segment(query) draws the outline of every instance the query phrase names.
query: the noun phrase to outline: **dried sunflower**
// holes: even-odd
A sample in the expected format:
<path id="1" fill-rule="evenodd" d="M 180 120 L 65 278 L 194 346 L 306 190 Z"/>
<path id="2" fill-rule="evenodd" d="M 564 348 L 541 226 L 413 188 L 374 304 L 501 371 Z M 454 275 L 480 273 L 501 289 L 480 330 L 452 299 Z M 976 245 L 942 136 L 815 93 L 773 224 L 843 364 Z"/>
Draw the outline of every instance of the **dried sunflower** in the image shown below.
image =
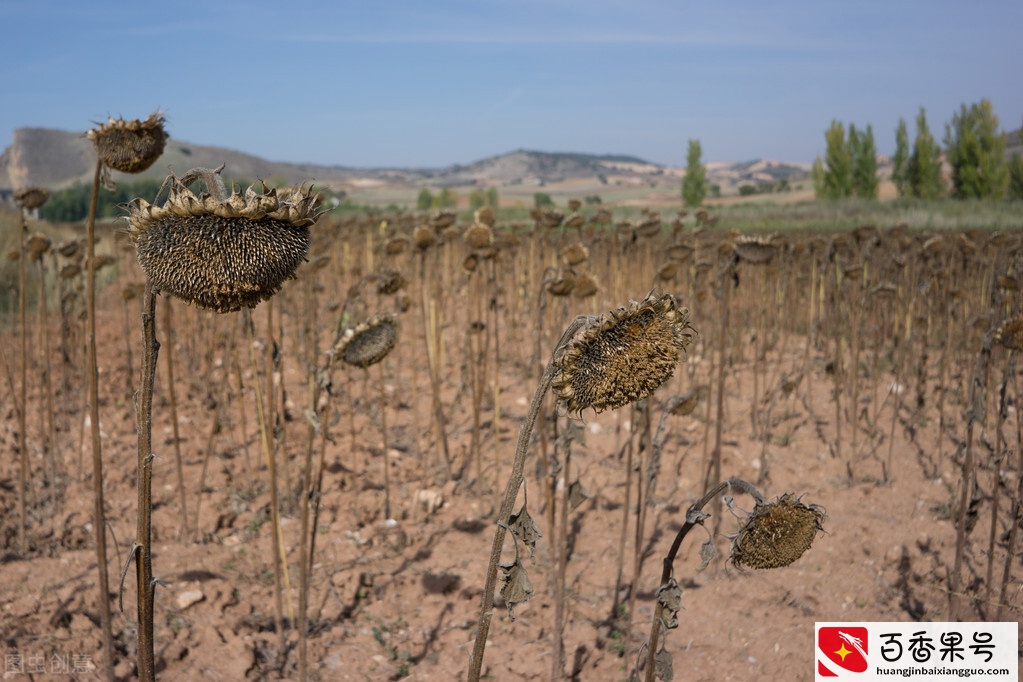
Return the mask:
<path id="1" fill-rule="evenodd" d="M 139 173 L 149 168 L 163 152 L 168 136 L 164 128 L 165 119 L 160 112 L 154 112 L 145 121 L 117 119 L 110 118 L 106 124 L 100 124 L 86 133 L 86 137 L 93 142 L 98 156 L 105 166 L 122 172 L 134 174 Z"/>
<path id="2" fill-rule="evenodd" d="M 771 503 L 759 502 L 746 519 L 733 542 L 730 557 L 731 562 L 736 566 L 758 569 L 766 569 L 786 566 L 797 560 L 812 544 L 818 532 L 822 531 L 823 509 L 817 505 L 804 505 L 794 494 L 786 494 Z"/>
<path id="3" fill-rule="evenodd" d="M 995 333 L 995 342 L 1010 350 L 1023 351 L 1023 316 L 1018 316 L 1002 323 Z"/>
<path id="4" fill-rule="evenodd" d="M 354 327 L 350 327 L 343 332 L 331 351 L 333 357 L 339 357 L 347 364 L 363 368 L 367 368 L 383 360 L 394 347 L 397 337 L 397 320 L 391 313 L 384 313 L 374 317 L 369 320 Z"/>
<path id="5" fill-rule="evenodd" d="M 220 170 L 195 169 L 186 174 L 185 181 L 174 176 L 167 178 L 171 185 L 170 196 L 163 206 L 156 206 L 137 198 L 129 206 L 129 236 L 135 247 L 139 263 L 153 287 L 201 307 L 223 313 L 253 306 L 275 294 L 305 259 L 310 241 L 309 228 L 319 216 L 317 197 L 310 188 L 294 187 L 279 191 L 263 186 L 260 195 L 251 187 L 243 195 L 235 191 L 228 197 L 219 176 Z M 188 189 L 187 180 L 202 178 L 211 192 L 197 196 Z"/>
<path id="6" fill-rule="evenodd" d="M 49 197 L 49 193 L 47 189 L 40 187 L 29 187 L 16 192 L 14 198 L 19 207 L 28 210 L 32 210 L 40 207 L 45 204 Z"/>
<path id="7" fill-rule="evenodd" d="M 671 377 L 682 353 L 692 340 L 688 309 L 680 306 L 673 295 L 651 293 L 643 300 L 590 319 L 555 351 L 554 364 L 556 372 L 550 387 L 558 399 L 564 401 L 569 412 L 578 413 L 587 408 L 598 410 L 614 409 L 646 397 Z"/>

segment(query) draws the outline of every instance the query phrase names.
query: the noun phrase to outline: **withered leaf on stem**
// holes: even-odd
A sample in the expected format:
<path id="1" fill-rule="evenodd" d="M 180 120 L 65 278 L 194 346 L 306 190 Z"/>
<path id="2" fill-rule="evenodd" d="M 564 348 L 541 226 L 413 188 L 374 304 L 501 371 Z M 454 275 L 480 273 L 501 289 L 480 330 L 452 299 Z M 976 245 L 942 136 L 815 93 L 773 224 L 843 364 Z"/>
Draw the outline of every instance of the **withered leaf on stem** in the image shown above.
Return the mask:
<path id="1" fill-rule="evenodd" d="M 524 503 L 519 512 L 510 517 L 508 525 L 508 529 L 512 534 L 529 548 L 531 559 L 533 554 L 537 540 L 544 536 L 526 508 Z"/>
<path id="2" fill-rule="evenodd" d="M 508 609 L 510 620 L 515 621 L 513 609 L 515 605 L 526 601 L 533 596 L 534 591 L 527 572 L 517 556 L 512 564 L 502 564 L 498 567 L 504 572 L 502 589 L 500 595 Z"/>
<path id="3" fill-rule="evenodd" d="M 712 538 L 708 538 L 703 544 L 699 551 L 701 562 L 696 572 L 701 572 L 706 569 L 710 562 L 719 556 L 719 552 Z"/>
<path id="4" fill-rule="evenodd" d="M 682 590 L 674 578 L 670 578 L 668 583 L 661 586 L 657 592 L 657 602 L 662 606 L 662 610 L 660 618 L 662 626 L 668 630 L 677 628 L 679 624 L 677 616 L 677 612 L 681 607 L 681 598 Z"/>
<path id="5" fill-rule="evenodd" d="M 667 649 L 662 647 L 655 655 L 654 660 L 654 672 L 655 676 L 664 682 L 672 682 L 674 674 L 673 667 L 672 655 Z"/>
<path id="6" fill-rule="evenodd" d="M 578 479 L 570 484 L 569 489 L 569 502 L 570 508 L 573 512 L 577 508 L 586 500 L 590 498 L 590 496 L 584 488 Z"/>

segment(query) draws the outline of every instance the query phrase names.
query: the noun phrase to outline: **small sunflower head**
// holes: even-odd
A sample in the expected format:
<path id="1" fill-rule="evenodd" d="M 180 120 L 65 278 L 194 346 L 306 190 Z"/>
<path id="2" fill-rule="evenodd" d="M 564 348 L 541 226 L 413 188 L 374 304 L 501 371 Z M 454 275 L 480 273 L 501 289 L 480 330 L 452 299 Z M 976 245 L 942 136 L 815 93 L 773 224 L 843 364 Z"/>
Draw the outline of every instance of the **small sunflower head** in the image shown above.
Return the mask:
<path id="1" fill-rule="evenodd" d="M 733 244 L 735 252 L 742 261 L 757 265 L 769 263 L 775 256 L 777 252 L 777 247 L 770 237 L 755 235 L 744 235 L 736 238 Z"/>
<path id="2" fill-rule="evenodd" d="M 28 210 L 39 208 L 45 204 L 49 197 L 49 191 L 41 187 L 30 187 L 18 191 L 14 194 L 14 198 L 19 207 Z"/>
<path id="3" fill-rule="evenodd" d="M 549 294 L 556 297 L 568 296 L 572 291 L 576 284 L 576 277 L 574 272 L 570 269 L 558 269 L 550 280 L 546 284 L 546 289 Z"/>
<path id="4" fill-rule="evenodd" d="M 555 351 L 553 362 L 556 372 L 551 387 L 557 398 L 565 403 L 569 413 L 578 413 L 590 407 L 598 411 L 618 408 L 646 397 L 671 377 L 682 353 L 693 339 L 688 309 L 681 307 L 674 295 L 650 293 L 644 300 L 589 319 Z"/>
<path id="5" fill-rule="evenodd" d="M 377 273 L 377 293 L 384 295 L 393 295 L 404 289 L 407 283 L 405 279 L 399 271 L 392 269 L 384 269 Z"/>
<path id="6" fill-rule="evenodd" d="M 576 266 L 588 260 L 589 256 L 589 251 L 587 247 L 580 242 L 576 242 L 562 249 L 561 254 L 562 258 L 568 266 Z"/>
<path id="7" fill-rule="evenodd" d="M 171 176 L 170 196 L 163 206 L 156 206 L 136 198 L 129 206 L 129 236 L 135 247 L 139 264 L 154 287 L 200 307 L 223 313 L 254 306 L 276 294 L 305 259 L 310 241 L 309 227 L 318 219 L 317 195 L 310 188 L 294 187 L 280 191 L 263 186 L 259 195 L 251 186 L 244 195 L 236 192 L 224 199 L 204 193 L 196 196 L 178 178 Z"/>
<path id="8" fill-rule="evenodd" d="M 434 230 L 430 227 L 425 225 L 420 225 L 413 230 L 412 241 L 416 248 L 420 251 L 424 251 L 437 242 Z"/>
<path id="9" fill-rule="evenodd" d="M 367 368 L 383 360 L 395 346 L 397 335 L 397 321 L 393 314 L 385 313 L 376 316 L 356 326 L 345 329 L 331 351 L 332 357 L 339 357 L 347 364 L 358 367 Z"/>
<path id="10" fill-rule="evenodd" d="M 34 262 L 38 261 L 50 250 L 51 244 L 51 240 L 43 234 L 35 233 L 28 238 L 26 245 L 29 252 L 30 260 Z"/>
<path id="11" fill-rule="evenodd" d="M 85 136 L 93 142 L 98 156 L 105 166 L 125 173 L 136 174 L 148 169 L 163 152 L 168 136 L 164 128 L 165 119 L 160 112 L 154 112 L 145 121 L 116 119 L 110 118 L 108 122 L 88 131 Z"/>
<path id="12" fill-rule="evenodd" d="M 475 211 L 474 218 L 476 223 L 488 226 L 493 227 L 496 221 L 496 215 L 494 209 L 489 206 L 484 206 Z"/>
<path id="13" fill-rule="evenodd" d="M 586 298 L 594 296 L 599 290 L 599 284 L 593 274 L 585 273 L 578 277 L 572 290 L 573 295 L 578 298 Z"/>
<path id="14" fill-rule="evenodd" d="M 733 542 L 730 559 L 735 566 L 757 569 L 766 569 L 786 566 L 794 562 L 811 546 L 817 535 L 823 528 L 824 511 L 819 505 L 804 505 L 794 494 L 786 494 L 774 501 L 757 503 L 752 513 L 746 518 Z"/>
<path id="15" fill-rule="evenodd" d="M 1017 351 L 1023 351 L 1023 316 L 1019 316 L 1003 322 L 995 333 L 995 341 L 1007 349 Z"/>
<path id="16" fill-rule="evenodd" d="M 473 249 L 484 249 L 490 247 L 493 242 L 493 233 L 491 227 L 483 223 L 476 223 L 465 231 L 463 237 L 467 245 Z"/>

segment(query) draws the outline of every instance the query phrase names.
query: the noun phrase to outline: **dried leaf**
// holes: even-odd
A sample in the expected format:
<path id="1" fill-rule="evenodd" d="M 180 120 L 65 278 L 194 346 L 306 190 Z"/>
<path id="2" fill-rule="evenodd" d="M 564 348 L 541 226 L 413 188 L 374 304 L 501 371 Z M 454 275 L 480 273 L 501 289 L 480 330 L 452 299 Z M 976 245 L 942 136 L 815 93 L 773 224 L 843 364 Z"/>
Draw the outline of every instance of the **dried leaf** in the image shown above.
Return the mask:
<path id="1" fill-rule="evenodd" d="M 703 544 L 700 549 L 699 554 L 701 562 L 696 572 L 701 572 L 706 569 L 710 562 L 719 556 L 719 552 L 712 538 L 708 538 Z"/>
<path id="2" fill-rule="evenodd" d="M 586 500 L 590 497 L 583 487 L 579 480 L 577 480 L 570 484 L 568 497 L 571 511 L 573 511 Z"/>
<path id="3" fill-rule="evenodd" d="M 672 655 L 666 648 L 662 648 L 655 654 L 654 661 L 654 675 L 664 682 L 672 682 L 674 674 L 673 669 Z"/>
<path id="4" fill-rule="evenodd" d="M 511 620 L 515 620 L 513 609 L 515 605 L 526 601 L 533 596 L 534 591 L 527 572 L 517 557 L 512 564 L 500 564 L 499 568 L 504 572 L 502 588 L 500 594 L 508 609 Z"/>
<path id="5" fill-rule="evenodd" d="M 660 619 L 662 626 L 668 630 L 677 628 L 679 624 L 677 616 L 677 612 L 681 607 L 681 599 L 682 589 L 672 577 L 667 584 L 661 586 L 657 592 L 657 602 L 662 608 Z"/>
<path id="6" fill-rule="evenodd" d="M 537 540 L 543 536 L 541 531 L 527 510 L 524 503 L 518 514 L 513 514 L 509 519 L 508 530 L 529 548 L 531 559 L 533 554 Z"/>

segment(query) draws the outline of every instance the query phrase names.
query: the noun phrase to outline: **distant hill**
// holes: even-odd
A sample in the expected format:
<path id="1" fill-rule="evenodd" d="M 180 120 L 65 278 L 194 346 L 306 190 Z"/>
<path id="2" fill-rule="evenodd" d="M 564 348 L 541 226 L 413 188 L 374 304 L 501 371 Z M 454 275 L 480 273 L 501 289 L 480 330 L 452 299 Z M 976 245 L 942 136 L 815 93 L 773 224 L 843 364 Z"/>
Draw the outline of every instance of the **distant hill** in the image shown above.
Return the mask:
<path id="1" fill-rule="evenodd" d="M 191 144 L 171 138 L 163 155 L 150 169 L 137 177 L 163 179 L 171 169 L 180 175 L 193 167 L 214 167 L 227 163 L 225 174 L 229 178 L 280 180 L 291 184 L 312 181 L 320 185 L 349 191 L 364 187 L 392 187 L 396 189 L 458 187 L 543 187 L 565 183 L 597 187 L 634 185 L 676 191 L 684 169 L 660 165 L 629 155 L 567 153 L 520 150 L 486 158 L 468 164 L 436 168 L 358 168 L 274 162 L 241 152 L 218 147 Z M 12 142 L 0 156 L 0 193 L 8 194 L 15 188 L 38 186 L 60 189 L 76 182 L 90 183 L 95 161 L 91 143 L 80 133 L 44 128 L 22 128 L 15 131 Z M 808 178 L 810 165 L 757 160 L 740 163 L 708 162 L 708 181 L 725 189 L 746 183 L 755 184 Z M 127 176 L 114 172 L 115 181 Z"/>

